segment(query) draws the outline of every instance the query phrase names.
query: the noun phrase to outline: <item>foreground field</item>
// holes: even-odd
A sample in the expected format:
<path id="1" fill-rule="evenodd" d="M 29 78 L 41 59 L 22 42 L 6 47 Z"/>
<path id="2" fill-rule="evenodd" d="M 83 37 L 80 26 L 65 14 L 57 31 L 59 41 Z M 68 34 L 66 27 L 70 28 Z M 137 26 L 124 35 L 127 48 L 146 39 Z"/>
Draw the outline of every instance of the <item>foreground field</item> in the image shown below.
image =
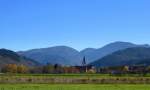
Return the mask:
<path id="1" fill-rule="evenodd" d="M 123 75 L 119 76 L 117 75 L 101 74 L 1 74 L 0 77 L 0 84 L 150 84 L 150 77 L 148 76 L 140 76 L 136 74 L 128 75 Z"/>
<path id="2" fill-rule="evenodd" d="M 142 74 L 124 74 L 120 75 L 119 73 L 119 75 L 115 74 L 117 75 L 105 74 L 11 74 L 7 73 L 9 74 L 0 74 L 0 77 L 5 77 L 9 76 L 16 77 L 54 77 L 69 78 L 90 78 L 88 77 L 93 78 L 99 78 L 114 77 L 150 77 L 150 73 L 147 74 L 143 76 Z"/>
<path id="3" fill-rule="evenodd" d="M 7 84 L 1 84 L 0 86 L 0 90 L 148 90 L 150 89 L 150 85 L 139 85 L 141 84 L 135 85 L 122 85 L 118 84 L 117 86 L 117 84 L 113 85 L 115 84 L 111 85 L 98 85 L 98 84 L 96 85 L 92 84 L 94 85 L 90 84 L 85 84 L 71 85 L 55 84 L 54 85 L 42 84 L 11 84 L 13 85 Z"/>

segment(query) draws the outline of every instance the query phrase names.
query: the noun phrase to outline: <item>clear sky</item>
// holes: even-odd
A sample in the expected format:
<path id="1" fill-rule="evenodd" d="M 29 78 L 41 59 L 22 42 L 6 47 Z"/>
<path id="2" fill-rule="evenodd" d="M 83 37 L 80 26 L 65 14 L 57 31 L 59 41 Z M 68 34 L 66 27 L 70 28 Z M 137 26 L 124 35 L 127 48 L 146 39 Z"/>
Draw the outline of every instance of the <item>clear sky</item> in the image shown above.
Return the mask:
<path id="1" fill-rule="evenodd" d="M 91 47 L 97 48 L 114 41 L 124 41 L 131 42 L 139 44 L 150 44 L 150 0 L 0 0 L 0 48 L 5 48 L 17 51 L 18 50 L 25 50 L 34 48 L 38 48 L 49 47 L 57 45 L 66 45 L 80 50 L 84 48 Z"/>

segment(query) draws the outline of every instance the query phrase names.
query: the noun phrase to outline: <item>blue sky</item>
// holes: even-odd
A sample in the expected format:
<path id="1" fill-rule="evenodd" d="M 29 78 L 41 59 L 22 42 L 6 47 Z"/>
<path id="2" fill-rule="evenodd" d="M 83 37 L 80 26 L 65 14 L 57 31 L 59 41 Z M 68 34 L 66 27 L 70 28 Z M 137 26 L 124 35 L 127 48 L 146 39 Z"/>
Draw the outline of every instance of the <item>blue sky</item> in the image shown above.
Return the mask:
<path id="1" fill-rule="evenodd" d="M 53 46 L 57 45 L 66 45 L 75 48 L 79 50 L 89 47 L 93 47 L 97 48 L 114 41 L 124 41 L 131 42 L 139 44 L 146 44 L 144 43 L 150 44 L 150 0 L 0 0 L 0 48 L 5 48 L 17 51 L 20 50 L 25 50 L 35 48 L 40 48 Z"/>

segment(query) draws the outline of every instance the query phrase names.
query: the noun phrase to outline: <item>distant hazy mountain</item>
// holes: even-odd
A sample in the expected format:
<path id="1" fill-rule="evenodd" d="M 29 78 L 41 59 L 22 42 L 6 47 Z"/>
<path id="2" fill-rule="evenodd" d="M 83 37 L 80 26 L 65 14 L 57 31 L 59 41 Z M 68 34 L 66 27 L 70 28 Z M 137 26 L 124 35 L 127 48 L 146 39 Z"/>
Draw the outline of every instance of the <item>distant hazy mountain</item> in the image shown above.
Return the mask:
<path id="1" fill-rule="evenodd" d="M 134 47 L 149 47 L 149 45 L 138 45 L 127 42 L 113 42 L 115 43 L 111 43 L 101 48 L 97 49 L 92 48 L 88 48 L 84 50 L 83 50 L 80 52 L 82 56 L 85 56 L 86 57 L 88 62 L 94 62 L 92 61 L 97 60 L 101 58 L 110 54 L 119 50 L 121 50 Z"/>
<path id="2" fill-rule="evenodd" d="M 33 60 L 23 57 L 19 55 L 15 52 L 5 49 L 0 49 L 0 66 L 2 66 L 6 64 L 23 64 L 28 66 L 32 66 L 39 65 L 39 63 Z"/>
<path id="3" fill-rule="evenodd" d="M 72 48 L 65 46 L 55 46 L 57 47 L 43 48 L 39 49 L 35 49 L 27 51 L 22 52 L 18 52 L 19 54 L 30 58 L 35 60 L 39 62 L 44 64 L 48 63 L 55 64 L 70 65 L 76 65 L 81 63 L 81 59 L 83 58 L 78 51 Z"/>
<path id="4" fill-rule="evenodd" d="M 149 64 L 150 66 L 150 48 L 146 47 L 135 47 L 133 48 L 129 48 L 124 50 L 118 51 L 104 57 L 103 58 L 93 62 L 91 64 L 98 67 L 113 66 L 117 66 L 128 65 L 143 64 Z"/>
<path id="5" fill-rule="evenodd" d="M 84 50 L 83 50 L 80 52 L 70 47 L 64 46 L 59 46 L 47 48 L 35 49 L 26 51 L 18 52 L 19 54 L 35 60 L 43 64 L 49 63 L 54 64 L 59 63 L 57 64 L 68 65 L 77 65 L 81 64 L 82 59 L 85 55 L 87 63 L 89 63 L 99 59 L 103 57 L 119 50 L 122 50 L 127 48 L 136 47 L 148 47 L 148 45 L 138 45 L 126 42 L 115 42 L 110 44 L 109 44 L 101 48 L 97 49 L 92 48 L 88 48 Z"/>

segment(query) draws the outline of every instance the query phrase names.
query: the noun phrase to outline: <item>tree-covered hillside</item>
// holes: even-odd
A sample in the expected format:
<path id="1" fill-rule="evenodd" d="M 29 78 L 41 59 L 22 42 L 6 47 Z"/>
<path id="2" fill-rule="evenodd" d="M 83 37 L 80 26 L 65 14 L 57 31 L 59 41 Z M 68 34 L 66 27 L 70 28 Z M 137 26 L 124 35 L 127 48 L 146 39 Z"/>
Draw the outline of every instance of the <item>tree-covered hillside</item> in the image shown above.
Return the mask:
<path id="1" fill-rule="evenodd" d="M 98 67 L 111 66 L 118 66 L 127 65 L 131 65 L 143 63 L 144 65 L 144 63 L 149 62 L 150 58 L 150 48 L 142 47 L 136 47 L 134 48 L 130 48 L 123 50 L 121 50 L 111 54 L 104 57 L 103 58 L 91 63 L 93 65 Z"/>

